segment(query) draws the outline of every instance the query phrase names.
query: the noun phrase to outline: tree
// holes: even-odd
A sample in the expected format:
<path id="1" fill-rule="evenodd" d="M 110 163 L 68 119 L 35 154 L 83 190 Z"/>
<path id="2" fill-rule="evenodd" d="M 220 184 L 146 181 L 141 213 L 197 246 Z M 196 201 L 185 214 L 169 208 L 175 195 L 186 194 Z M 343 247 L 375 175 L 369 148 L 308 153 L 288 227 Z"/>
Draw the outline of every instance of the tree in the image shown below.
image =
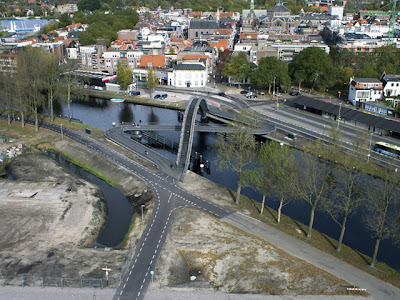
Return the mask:
<path id="1" fill-rule="evenodd" d="M 280 223 L 282 209 L 288 202 L 290 196 L 293 192 L 293 188 L 292 185 L 295 172 L 294 167 L 294 157 L 290 148 L 272 141 L 270 142 L 264 143 L 260 149 L 257 161 L 257 166 L 252 169 L 244 171 L 245 182 L 248 183 L 263 195 L 262 203 L 260 211 L 260 215 L 262 214 L 265 203 L 266 193 L 279 195 L 280 202 L 278 212 L 277 222 Z"/>
<path id="2" fill-rule="evenodd" d="M 132 75 L 133 73 L 129 66 L 125 63 L 123 63 L 119 61 L 117 65 L 117 76 L 116 80 L 117 82 L 124 91 L 126 91 L 131 83 L 132 83 Z"/>
<path id="3" fill-rule="evenodd" d="M 71 99 L 71 95 L 75 95 L 79 97 L 83 96 L 87 99 L 87 90 L 83 89 L 83 85 L 78 83 L 78 79 L 74 72 L 78 67 L 78 62 L 69 60 L 65 65 L 64 63 L 61 67 L 62 76 L 61 79 L 62 86 L 64 87 L 64 93 L 66 93 L 66 97 L 65 100 L 67 104 L 68 109 L 68 121 L 71 122 L 71 110 L 70 105 Z"/>
<path id="4" fill-rule="evenodd" d="M 73 23 L 72 22 L 72 21 L 68 13 L 65 13 L 61 15 L 59 19 L 59 26 L 61 27 L 65 27 Z"/>
<path id="5" fill-rule="evenodd" d="M 252 130 L 255 126 L 255 118 L 249 114 L 247 110 L 243 110 L 238 114 L 236 115 L 233 125 L 233 133 L 229 135 L 226 139 L 223 137 L 218 137 L 217 142 L 217 157 L 219 170 L 230 169 L 238 173 L 237 190 L 235 203 L 239 204 L 241 192 L 241 189 L 243 182 L 242 174 L 245 167 L 251 163 L 255 154 L 255 146 L 256 148 L 255 139 Z"/>
<path id="6" fill-rule="evenodd" d="M 333 71 L 334 70 L 331 58 L 325 51 L 319 48 L 315 47 L 308 47 L 303 50 L 296 56 L 291 65 L 291 73 L 297 82 L 305 81 L 309 83 L 313 86 L 317 85 L 322 86 L 326 86 L 334 76 Z"/>
<path id="7" fill-rule="evenodd" d="M 9 74 L 2 72 L 0 74 L 0 95 L 2 104 L 5 106 L 8 118 L 8 125 L 12 124 L 11 123 L 11 112 L 13 109 L 14 92 L 14 88 L 16 77 L 13 73 Z"/>
<path id="8" fill-rule="evenodd" d="M 379 249 L 380 242 L 386 239 L 397 238 L 400 234 L 400 203 L 398 186 L 400 183 L 400 175 L 396 172 L 385 170 L 381 170 L 380 179 L 374 179 L 372 183 L 368 185 L 368 198 L 366 204 L 366 209 L 367 213 L 364 216 L 364 222 L 367 228 L 375 239 L 375 246 L 370 266 L 374 267 Z"/>
<path id="9" fill-rule="evenodd" d="M 294 196 L 294 183 L 297 176 L 295 166 L 295 159 L 292 151 L 290 147 L 276 143 L 270 143 L 269 151 L 269 155 L 270 159 L 269 168 L 270 173 L 269 178 L 269 184 L 273 191 L 279 198 L 279 204 L 278 211 L 277 222 L 279 225 L 281 218 L 281 214 L 282 208 L 290 202 L 292 196 Z"/>
<path id="10" fill-rule="evenodd" d="M 238 55 L 232 56 L 229 62 L 225 63 L 222 73 L 223 76 L 230 76 L 236 82 L 238 82 L 239 88 L 241 83 L 250 76 L 252 69 L 254 69 L 254 64 L 252 64 L 248 61 L 247 56 L 244 52 L 240 52 Z"/>
<path id="11" fill-rule="evenodd" d="M 251 79 L 253 84 L 260 85 L 269 85 L 269 93 L 271 93 L 271 86 L 275 79 L 281 85 L 286 87 L 290 86 L 290 79 L 288 71 L 288 65 L 284 62 L 275 57 L 269 56 L 271 57 L 264 57 L 260 59 L 257 69 L 251 73 Z"/>
<path id="12" fill-rule="evenodd" d="M 297 160 L 296 171 L 297 177 L 294 186 L 294 191 L 296 196 L 310 204 L 311 208 L 308 228 L 307 237 L 311 238 L 314 219 L 316 209 L 319 202 L 325 198 L 330 188 L 331 177 L 332 173 L 328 164 L 325 165 L 320 163 L 318 157 L 322 157 L 326 150 L 320 140 L 316 140 L 307 144 L 303 149 L 305 153 L 303 155 L 301 160 Z"/>
<path id="13" fill-rule="evenodd" d="M 77 3 L 79 11 L 93 11 L 98 10 L 101 6 L 101 4 L 99 0 L 81 0 Z"/>
<path id="14" fill-rule="evenodd" d="M 34 113 L 35 123 L 35 130 L 38 131 L 39 124 L 38 121 L 38 108 L 43 106 L 45 101 L 46 75 L 47 70 L 46 67 L 46 57 L 47 53 L 41 48 L 25 47 L 18 55 L 17 59 L 18 75 L 21 80 L 21 88 L 23 101 L 30 110 Z"/>
<path id="15" fill-rule="evenodd" d="M 150 91 L 150 97 L 152 100 L 152 96 L 155 88 L 158 84 L 159 83 L 158 78 L 154 69 L 155 68 L 148 68 L 147 73 L 147 81 L 146 85 L 147 87 Z"/>
<path id="16" fill-rule="evenodd" d="M 361 171 L 366 162 L 364 153 L 367 145 L 367 140 L 365 134 L 353 140 L 350 153 L 342 151 L 342 133 L 333 126 L 329 131 L 329 135 L 331 136 L 330 143 L 327 150 L 328 158 L 338 162 L 338 168 L 334 170 L 335 176 L 332 176 L 335 180 L 334 184 L 329 196 L 322 203 L 323 208 L 341 228 L 340 234 L 337 246 L 335 251 L 340 252 L 346 228 L 347 220 L 350 215 L 356 211 L 364 199 L 363 188 L 362 190 L 364 176 Z"/>
<path id="17" fill-rule="evenodd" d="M 48 53 L 46 56 L 46 62 L 45 60 L 46 66 L 46 87 L 48 94 L 48 104 L 50 116 L 52 122 L 54 121 L 53 106 L 55 97 L 59 94 L 61 86 L 59 82 L 60 76 L 59 57 L 55 54 Z"/>

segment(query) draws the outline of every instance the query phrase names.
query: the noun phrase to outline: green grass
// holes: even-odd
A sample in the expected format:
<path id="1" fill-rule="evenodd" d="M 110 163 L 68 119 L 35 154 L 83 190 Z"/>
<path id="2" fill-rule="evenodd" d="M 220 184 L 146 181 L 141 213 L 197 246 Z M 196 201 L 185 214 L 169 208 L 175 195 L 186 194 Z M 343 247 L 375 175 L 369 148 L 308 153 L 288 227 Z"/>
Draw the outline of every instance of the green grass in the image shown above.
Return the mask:
<path id="1" fill-rule="evenodd" d="M 138 217 L 138 213 L 134 212 L 134 214 L 133 214 L 129 228 L 123 240 L 120 245 L 120 248 L 124 249 L 128 247 L 129 247 L 130 235 L 130 234 L 133 230 L 135 226 L 136 218 Z"/>
<path id="2" fill-rule="evenodd" d="M 118 185 L 118 180 L 113 179 L 106 176 L 102 173 L 96 169 L 87 164 L 80 161 L 76 159 L 71 155 L 69 153 L 63 152 L 59 153 L 59 152 L 52 148 L 48 148 L 47 151 L 57 153 L 62 155 L 67 158 L 74 164 L 89 172 L 95 176 L 101 179 L 106 182 L 110 185 L 114 187 Z"/>

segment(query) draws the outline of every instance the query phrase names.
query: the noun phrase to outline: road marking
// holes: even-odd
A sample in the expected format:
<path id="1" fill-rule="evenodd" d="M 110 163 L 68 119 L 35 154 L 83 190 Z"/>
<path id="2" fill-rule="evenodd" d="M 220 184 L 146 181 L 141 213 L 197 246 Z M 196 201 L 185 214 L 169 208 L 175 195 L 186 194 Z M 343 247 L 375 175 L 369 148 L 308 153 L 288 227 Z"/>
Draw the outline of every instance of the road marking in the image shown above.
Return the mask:
<path id="1" fill-rule="evenodd" d="M 123 291 L 121 289 L 120 295 L 122 295 Z"/>
<path id="2" fill-rule="evenodd" d="M 124 284 L 123 289 L 125 289 L 126 285 L 127 284 Z"/>
<path id="3" fill-rule="evenodd" d="M 168 203 L 169 203 L 172 196 L 172 193 L 171 193 L 168 199 Z"/>

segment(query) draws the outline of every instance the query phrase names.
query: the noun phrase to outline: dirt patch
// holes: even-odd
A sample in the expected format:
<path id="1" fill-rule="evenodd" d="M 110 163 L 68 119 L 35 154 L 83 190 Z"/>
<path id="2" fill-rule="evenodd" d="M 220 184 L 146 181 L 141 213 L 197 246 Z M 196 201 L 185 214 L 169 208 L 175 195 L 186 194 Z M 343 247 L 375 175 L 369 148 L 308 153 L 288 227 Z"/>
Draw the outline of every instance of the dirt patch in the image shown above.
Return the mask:
<path id="1" fill-rule="evenodd" d="M 160 256 L 155 275 L 157 279 L 153 284 L 153 288 L 188 288 L 217 290 L 229 293 L 253 293 L 273 295 L 322 295 L 327 294 L 334 295 L 343 294 L 345 282 L 305 262 L 291 256 L 262 240 L 258 239 L 198 210 L 187 209 L 179 211 L 175 216 L 172 227 Z M 196 276 L 196 280 L 191 280 L 190 276 Z"/>
<path id="2" fill-rule="evenodd" d="M 2 180 L 0 187 L 0 247 L 0 276 L 7 278 L 7 284 L 20 285 L 23 275 L 25 284 L 40 285 L 43 276 L 46 282 L 52 278 L 54 282 L 44 284 L 60 286 L 60 278 L 74 278 L 69 284 L 80 287 L 80 277 L 104 278 L 104 271 L 100 270 L 107 265 L 113 270 L 110 274 L 110 282 L 118 286 L 120 272 L 128 254 L 129 250 L 120 250 L 87 248 L 94 240 L 105 219 L 104 207 L 101 193 L 96 186 L 79 178 L 74 174 L 50 158 L 38 153 L 48 148 L 70 155 L 82 163 L 86 163 L 106 176 L 117 181 L 117 185 L 133 203 L 152 200 L 150 189 L 140 180 L 124 169 L 106 161 L 95 152 L 67 138 L 63 139 L 58 134 L 42 129 L 36 134 L 29 125 L 26 131 L 22 131 L 16 126 L 4 126 L 3 122 L 0 126 L 0 135 L 9 137 L 8 142 L 0 145 L 3 149 L 21 143 L 31 148 L 32 153 L 20 156 L 9 164 L 8 169 L 16 177 L 16 181 Z M 140 222 L 136 222 L 126 245 L 134 247 L 140 237 L 142 228 Z M 104 140 L 100 135 L 97 139 L 116 149 L 130 158 L 135 159 L 134 155 Z M 153 168 L 152 164 L 144 162 L 148 168 Z M 145 209 L 151 213 L 151 204 Z M 67 279 L 62 283 L 68 286 Z"/>

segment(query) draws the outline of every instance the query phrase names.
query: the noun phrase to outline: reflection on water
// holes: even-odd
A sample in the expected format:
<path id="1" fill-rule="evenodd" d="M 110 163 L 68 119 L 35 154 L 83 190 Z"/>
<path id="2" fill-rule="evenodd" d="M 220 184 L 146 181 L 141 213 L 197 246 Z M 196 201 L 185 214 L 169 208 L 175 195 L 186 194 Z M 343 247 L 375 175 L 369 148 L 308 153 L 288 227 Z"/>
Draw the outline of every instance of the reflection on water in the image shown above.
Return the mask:
<path id="1" fill-rule="evenodd" d="M 129 123 L 133 123 L 134 121 L 134 115 L 131 109 L 131 105 L 130 105 L 127 103 L 123 103 L 122 108 L 120 112 L 119 117 L 120 123 L 125 123 L 123 122 Z"/>
<path id="2" fill-rule="evenodd" d="M 132 113 L 132 120 L 160 124 L 179 125 L 178 111 L 153 107 L 137 105 L 125 103 L 113 103 L 98 99 L 92 100 L 90 107 L 85 101 L 81 104 L 77 102 L 71 104 L 72 116 L 81 120 L 86 124 L 105 130 L 115 121 L 118 127 L 122 121 L 129 122 L 129 114 Z M 237 184 L 237 175 L 234 171 L 227 170 L 220 172 L 217 169 L 218 165 L 216 159 L 217 157 L 215 147 L 216 135 L 211 133 L 195 133 L 193 143 L 193 153 L 196 151 L 202 154 L 204 159 L 210 160 L 211 174 L 204 174 L 204 176 L 210 180 L 234 190 L 236 190 Z M 351 216 L 348 221 L 346 234 L 344 239 L 344 243 L 368 255 L 372 255 L 374 242 L 366 231 L 362 223 L 360 214 Z M 314 224 L 314 228 L 338 240 L 340 227 L 325 213 L 317 209 Z M 291 201 L 284 209 L 283 213 L 305 224 L 308 224 L 309 216 L 309 204 L 304 201 Z M 385 262 L 390 265 L 400 269 L 400 257 L 398 254 L 398 249 L 392 241 L 383 241 L 378 254 L 378 259 Z M 163 131 L 157 133 L 173 141 L 179 143 L 180 132 L 176 131 Z M 260 202 L 263 196 L 249 188 L 242 188 L 243 195 Z M 158 149 L 162 154 L 174 162 L 177 156 L 164 149 Z M 279 203 L 278 199 L 270 197 L 267 200 L 268 206 L 277 209 Z M 297 159 L 301 158 L 302 153 L 295 150 L 294 153 Z M 63 115 L 67 114 L 66 104 L 63 104 Z"/>

